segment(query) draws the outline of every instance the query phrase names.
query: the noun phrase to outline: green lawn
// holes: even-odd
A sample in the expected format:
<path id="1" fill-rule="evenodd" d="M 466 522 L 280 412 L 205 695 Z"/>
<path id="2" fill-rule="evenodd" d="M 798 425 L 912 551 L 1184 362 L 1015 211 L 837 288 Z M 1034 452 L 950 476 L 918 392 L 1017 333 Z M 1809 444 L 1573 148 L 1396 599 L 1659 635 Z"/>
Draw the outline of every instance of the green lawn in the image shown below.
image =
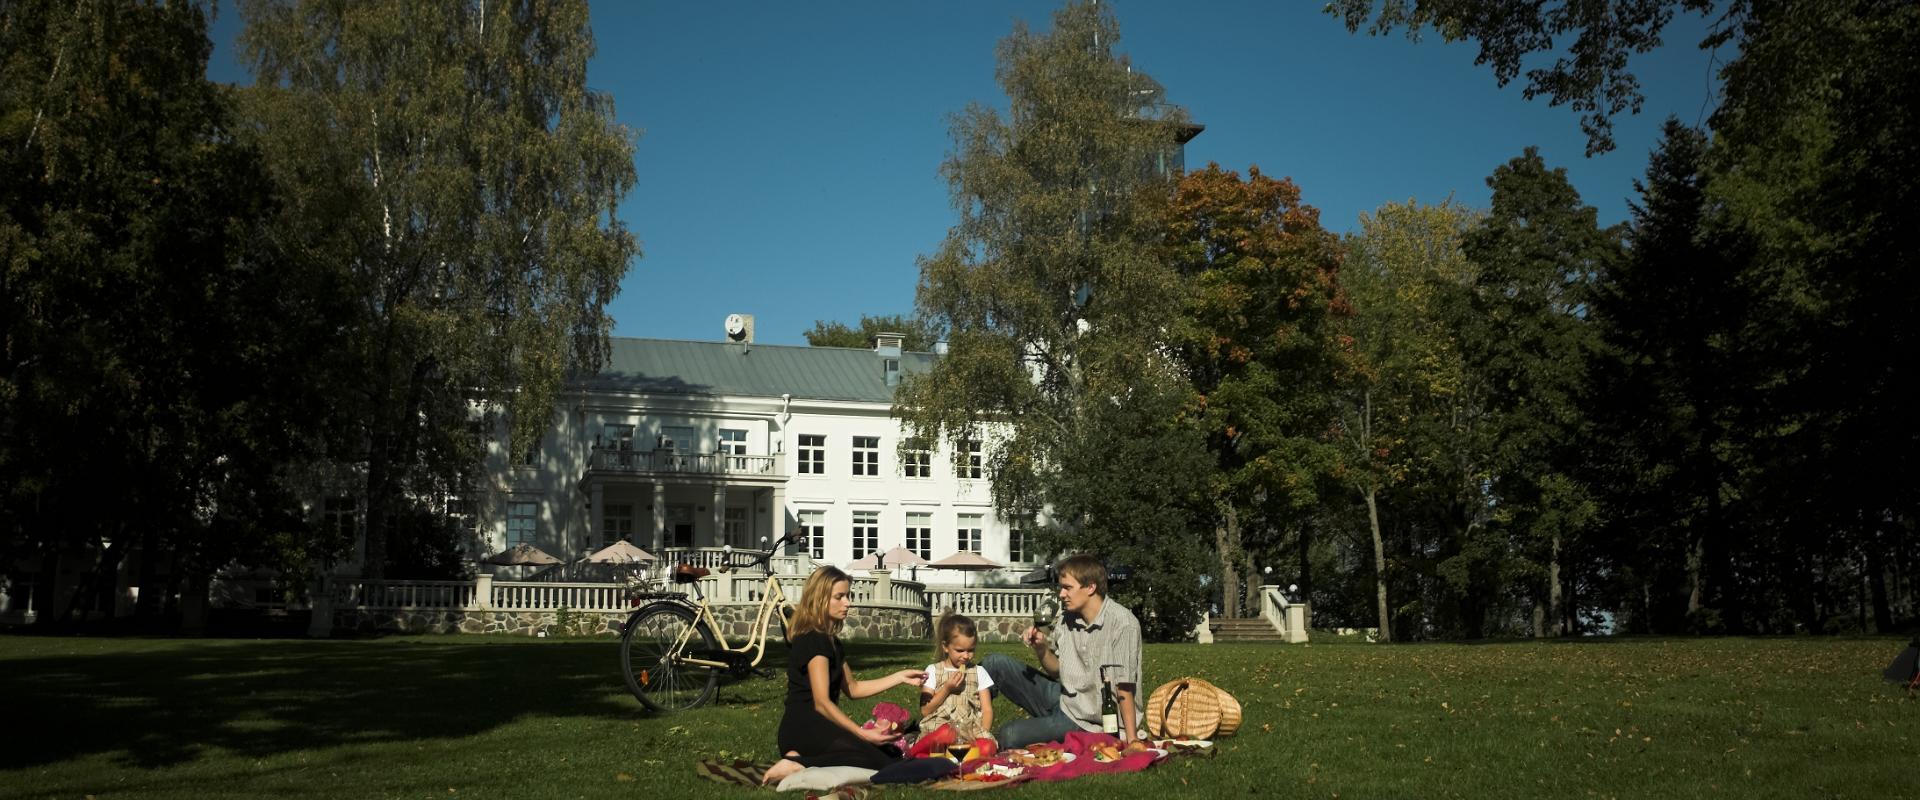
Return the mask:
<path id="1" fill-rule="evenodd" d="M 1149 683 L 1196 673 L 1237 694 L 1247 723 L 1211 760 L 1172 761 L 1143 773 L 1009 789 L 1021 798 L 1210 795 L 1214 797 L 1912 797 L 1920 791 L 1920 707 L 1877 673 L 1902 647 L 1895 639 L 1639 640 L 1464 645 L 1148 646 Z M 0 749 L 0 797 L 170 797 L 310 795 L 333 797 L 774 797 L 694 780 L 691 763 L 699 754 L 770 756 L 783 685 L 763 678 L 722 686 L 718 704 L 679 716 L 651 717 L 623 690 L 614 641 L 455 636 L 344 641 L 111 639 L 0 636 L 0 710 L 8 743 Z M 928 662 L 928 647 L 855 642 L 851 657 L 862 676 Z M 929 795 L 894 788 L 887 796 Z"/>

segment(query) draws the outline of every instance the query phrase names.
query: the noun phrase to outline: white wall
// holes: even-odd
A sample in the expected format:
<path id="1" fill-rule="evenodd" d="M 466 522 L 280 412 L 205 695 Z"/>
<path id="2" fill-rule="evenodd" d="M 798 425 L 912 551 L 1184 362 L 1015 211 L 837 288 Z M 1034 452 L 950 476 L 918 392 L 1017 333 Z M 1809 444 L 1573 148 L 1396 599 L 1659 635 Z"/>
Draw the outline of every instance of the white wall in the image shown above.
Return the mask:
<path id="1" fill-rule="evenodd" d="M 879 512 L 880 550 L 903 545 L 908 513 L 928 513 L 931 518 L 933 559 L 956 552 L 958 519 L 968 514 L 981 516 L 983 556 L 1007 562 L 1008 525 L 992 511 L 987 481 L 959 478 L 950 451 L 942 446 L 933 455 L 930 479 L 904 478 L 897 449 L 903 433 L 885 404 L 751 398 L 627 397 L 598 394 L 564 400 L 533 467 L 509 466 L 505 449 L 496 445 L 488 461 L 480 534 L 487 554 L 504 549 L 509 501 L 534 501 L 540 509 L 535 544 L 559 557 L 577 557 L 598 547 L 598 534 L 591 529 L 590 495 L 581 489 L 596 436 L 605 441 L 608 424 L 634 424 L 636 451 L 651 451 L 662 428 L 682 425 L 696 430 L 694 452 L 714 452 L 721 427 L 747 429 L 749 455 L 778 455 L 786 480 L 783 492 L 784 514 L 762 513 L 765 500 L 737 487 L 728 504 L 749 504 L 755 533 L 780 532 L 803 511 L 823 511 L 826 532 L 825 561 L 843 565 L 852 559 L 852 522 L 855 509 Z M 607 503 L 634 503 L 636 542 L 647 548 L 653 540 L 650 488 L 621 486 L 606 489 Z M 852 436 L 878 436 L 880 472 L 875 478 L 851 474 Z M 822 476 L 798 473 L 800 434 L 826 436 L 826 472 Z M 710 488 L 671 486 L 668 503 L 711 504 Z M 694 514 L 698 543 L 715 542 L 711 510 Z"/>

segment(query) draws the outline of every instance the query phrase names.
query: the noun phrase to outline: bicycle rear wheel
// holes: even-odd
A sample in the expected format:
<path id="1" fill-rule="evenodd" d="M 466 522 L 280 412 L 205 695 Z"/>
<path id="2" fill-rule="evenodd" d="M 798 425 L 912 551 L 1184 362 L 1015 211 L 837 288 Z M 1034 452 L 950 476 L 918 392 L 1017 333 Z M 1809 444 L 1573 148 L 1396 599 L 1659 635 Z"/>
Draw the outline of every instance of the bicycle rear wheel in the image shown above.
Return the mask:
<path id="1" fill-rule="evenodd" d="M 716 641 L 707 626 L 697 623 L 693 612 L 681 606 L 668 603 L 657 603 L 637 611 L 628 621 L 621 638 L 623 672 L 628 688 L 645 706 L 656 711 L 669 712 L 696 708 L 711 699 L 717 686 L 718 671 L 709 667 L 682 663 L 676 656 L 684 656 L 686 651 L 716 649 Z M 690 626 L 694 627 L 681 653 L 670 652 Z"/>

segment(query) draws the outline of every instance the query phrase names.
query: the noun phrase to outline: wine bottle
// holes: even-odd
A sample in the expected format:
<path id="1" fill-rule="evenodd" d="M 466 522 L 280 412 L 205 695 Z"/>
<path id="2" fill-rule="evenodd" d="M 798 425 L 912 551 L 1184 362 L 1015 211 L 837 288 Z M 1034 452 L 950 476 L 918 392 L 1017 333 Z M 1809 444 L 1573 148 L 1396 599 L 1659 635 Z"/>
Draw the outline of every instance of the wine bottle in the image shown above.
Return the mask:
<path id="1" fill-rule="evenodd" d="M 1100 669 L 1100 673 L 1102 712 L 1102 730 L 1107 734 L 1117 736 L 1119 731 L 1118 708 L 1115 693 L 1107 674 L 1107 665 L 1103 665 Z"/>

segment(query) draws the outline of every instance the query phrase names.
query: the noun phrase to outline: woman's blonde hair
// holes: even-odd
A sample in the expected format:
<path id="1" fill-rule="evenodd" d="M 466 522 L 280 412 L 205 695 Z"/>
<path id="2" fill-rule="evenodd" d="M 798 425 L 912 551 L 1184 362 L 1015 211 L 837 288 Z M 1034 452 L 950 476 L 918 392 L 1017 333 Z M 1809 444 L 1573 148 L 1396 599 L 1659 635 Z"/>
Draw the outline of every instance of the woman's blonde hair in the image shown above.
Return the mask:
<path id="1" fill-rule="evenodd" d="M 945 648 L 955 635 L 963 635 L 977 638 L 977 627 L 972 619 L 949 608 L 940 617 L 935 627 L 936 660 L 946 657 Z"/>
<path id="2" fill-rule="evenodd" d="M 811 574 L 801 591 L 788 633 L 790 638 L 814 631 L 820 631 L 836 638 L 840 632 L 841 622 L 830 618 L 828 611 L 834 585 L 840 582 L 851 582 L 850 575 L 832 566 L 822 566 Z"/>

